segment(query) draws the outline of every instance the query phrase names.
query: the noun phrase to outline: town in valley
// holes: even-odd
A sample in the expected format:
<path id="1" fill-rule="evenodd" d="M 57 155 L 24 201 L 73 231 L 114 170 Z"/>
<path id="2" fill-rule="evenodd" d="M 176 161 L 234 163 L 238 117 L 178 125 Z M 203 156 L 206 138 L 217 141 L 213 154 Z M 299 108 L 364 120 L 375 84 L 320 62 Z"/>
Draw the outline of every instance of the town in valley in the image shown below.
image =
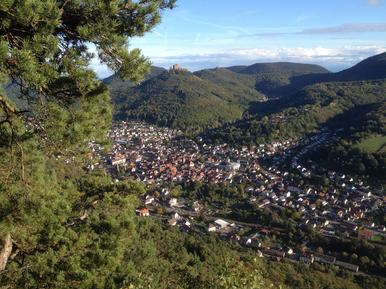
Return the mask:
<path id="1" fill-rule="evenodd" d="M 93 170 L 104 167 L 114 176 L 116 182 L 127 180 L 144 182 L 148 188 L 146 195 L 142 196 L 142 205 L 136 210 L 139 217 L 151 217 L 162 220 L 170 226 L 178 227 L 181 231 L 205 234 L 217 234 L 221 239 L 255 249 L 258 255 L 279 260 L 283 259 L 309 264 L 315 262 L 333 264 L 351 271 L 358 272 L 360 267 L 345 260 L 340 260 L 319 246 L 305 242 L 296 250 L 289 245 L 286 236 L 288 231 L 273 224 L 262 225 L 259 221 L 246 221 L 232 213 L 232 206 L 227 207 L 199 198 L 195 199 L 181 193 L 181 184 L 193 183 L 237 186 L 242 184 L 244 201 L 255 210 L 289 211 L 297 216 L 295 225 L 297 229 L 310 228 L 326 238 L 335 239 L 385 239 L 385 227 L 376 225 L 373 220 L 373 213 L 384 206 L 384 199 L 378 195 L 376 189 L 355 177 L 333 171 L 328 171 L 323 190 L 311 181 L 321 173 L 317 164 L 307 160 L 306 155 L 334 138 L 334 133 L 325 130 L 308 138 L 263 144 L 251 147 L 243 146 L 238 148 L 223 144 L 214 144 L 206 141 L 204 137 L 186 137 L 182 131 L 134 121 L 115 122 L 108 136 L 112 143 L 112 147 L 107 153 L 100 144 L 93 142 L 89 143 L 92 153 L 86 169 Z"/>

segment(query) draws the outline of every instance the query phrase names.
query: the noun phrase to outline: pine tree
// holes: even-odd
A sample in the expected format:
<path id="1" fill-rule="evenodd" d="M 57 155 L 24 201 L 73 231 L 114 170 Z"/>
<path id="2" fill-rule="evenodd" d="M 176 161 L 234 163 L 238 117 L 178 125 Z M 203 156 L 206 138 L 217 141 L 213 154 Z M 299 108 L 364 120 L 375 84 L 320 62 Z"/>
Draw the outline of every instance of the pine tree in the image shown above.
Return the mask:
<path id="1" fill-rule="evenodd" d="M 142 192 L 142 188 L 132 184 L 113 186 L 102 175 L 88 182 L 80 181 L 83 177 L 82 162 L 87 153 L 86 144 L 91 140 L 103 141 L 111 121 L 111 109 L 108 89 L 97 79 L 96 75 L 90 68 L 90 60 L 96 56 L 123 79 L 138 82 L 149 69 L 149 60 L 137 49 L 129 49 L 130 38 L 142 36 L 160 22 L 162 10 L 173 8 L 175 0 L 1 0 L 0 5 L 0 146 L 0 240 L 0 284 L 12 288 L 119 288 L 126 282 L 130 264 L 125 260 L 122 238 L 127 238 L 132 231 L 132 212 L 135 201 L 130 193 Z M 90 53 L 90 46 L 96 47 L 97 55 Z"/>

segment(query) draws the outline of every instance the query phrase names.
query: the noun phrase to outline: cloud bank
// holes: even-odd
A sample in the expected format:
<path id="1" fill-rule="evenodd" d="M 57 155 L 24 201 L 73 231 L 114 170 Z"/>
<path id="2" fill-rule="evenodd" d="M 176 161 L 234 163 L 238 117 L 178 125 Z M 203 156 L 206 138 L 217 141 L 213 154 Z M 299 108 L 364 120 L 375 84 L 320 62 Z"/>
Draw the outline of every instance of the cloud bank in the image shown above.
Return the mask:
<path id="1" fill-rule="evenodd" d="M 308 48 L 303 47 L 287 48 L 265 49 L 261 48 L 243 49 L 237 49 L 206 53 L 184 54 L 162 56 L 162 57 L 154 55 L 150 57 L 154 64 L 159 66 L 168 67 L 177 63 L 193 71 L 205 68 L 209 68 L 221 66 L 243 65 L 247 65 L 259 62 L 278 62 L 282 61 L 319 64 L 331 70 L 335 71 L 347 68 L 364 59 L 370 56 L 381 53 L 386 52 L 386 47 L 368 46 L 358 46 L 354 47 L 346 46 L 347 47 L 335 48 L 318 47 Z"/>
<path id="2" fill-rule="evenodd" d="M 236 65 L 249 65 L 260 62 L 293 62 L 315 64 L 319 64 L 332 71 L 339 71 L 350 67 L 368 57 L 385 52 L 386 52 L 386 47 L 376 46 L 348 46 L 337 48 L 331 48 L 319 46 L 309 48 L 305 47 L 283 48 L 265 48 L 235 49 L 202 53 L 171 53 L 167 55 L 160 56 L 155 54 L 153 55 L 146 55 L 150 58 L 154 65 L 168 68 L 174 64 L 178 64 L 192 71 L 208 68 L 221 67 L 226 67 Z M 91 66 L 100 78 L 105 78 L 113 73 L 104 65 L 100 64 L 99 59 L 94 59 Z"/>

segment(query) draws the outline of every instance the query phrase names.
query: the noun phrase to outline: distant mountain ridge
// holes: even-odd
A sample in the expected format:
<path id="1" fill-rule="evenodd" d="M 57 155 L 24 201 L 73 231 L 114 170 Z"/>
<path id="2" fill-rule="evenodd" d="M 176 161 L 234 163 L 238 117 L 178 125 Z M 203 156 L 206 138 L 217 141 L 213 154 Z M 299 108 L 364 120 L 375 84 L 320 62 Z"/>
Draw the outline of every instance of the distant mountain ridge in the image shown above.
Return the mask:
<path id="1" fill-rule="evenodd" d="M 308 85 L 319 83 L 342 81 L 354 81 L 382 79 L 386 78 L 386 53 L 383 53 L 370 57 L 364 60 L 352 67 L 339 72 L 333 73 L 322 67 L 317 65 L 303 64 L 282 62 L 274 63 L 260 63 L 249 66 L 237 66 L 228 68 L 234 72 L 252 75 L 256 75 L 256 89 L 270 97 L 276 98 L 294 93 L 304 87 Z"/>
<path id="2" fill-rule="evenodd" d="M 231 70 L 235 70 L 239 73 L 252 75 L 264 73 L 285 73 L 289 75 L 300 75 L 316 73 L 329 73 L 330 71 L 321 66 L 312 64 L 307 64 L 287 62 L 274 62 L 272 63 L 257 63 L 249 66 L 243 67 L 233 67 L 227 68 Z"/>
<path id="3" fill-rule="evenodd" d="M 362 85 L 360 81 L 365 85 L 370 81 L 386 78 L 386 53 L 371 57 L 344 71 L 333 73 L 318 65 L 283 62 L 271 63 L 259 63 L 248 66 L 235 66 L 223 68 L 206 69 L 192 73 L 176 65 L 173 69 L 168 71 L 162 68 L 153 67 L 151 72 L 140 85 L 135 86 L 131 83 L 122 81 L 113 76 L 103 81 L 110 86 L 113 101 L 116 107 L 116 118 L 121 119 L 131 118 L 140 119 L 162 125 L 184 128 L 192 127 L 201 128 L 216 127 L 226 122 L 240 119 L 245 111 L 253 114 L 263 112 L 267 113 L 270 106 L 276 109 L 284 109 L 290 106 L 294 107 L 304 105 L 311 95 L 323 103 L 331 98 L 327 94 L 332 93 L 338 98 L 340 86 L 344 90 L 351 86 L 355 87 L 355 96 Z M 342 82 L 333 86 L 333 92 L 329 90 L 323 90 L 319 84 L 333 82 Z M 274 97 L 280 100 L 263 104 L 260 102 Z M 369 85 L 375 89 L 384 89 L 383 86 L 375 86 Z M 303 89 L 311 85 L 315 87 L 308 89 Z M 360 83 L 351 85 L 350 81 Z"/>
<path id="4" fill-rule="evenodd" d="M 386 52 L 381 54 L 370 57 L 362 61 L 356 65 L 350 68 L 334 74 L 336 80 L 342 81 L 342 80 L 346 81 L 361 80 L 368 80 L 381 79 L 386 78 Z"/>
<path id="5" fill-rule="evenodd" d="M 272 100 L 265 103 L 255 103 L 250 106 L 245 118 L 234 123 L 226 124 L 221 128 L 210 131 L 208 136 L 215 141 L 237 144 L 251 144 L 268 141 L 302 137 L 310 133 L 317 132 L 322 128 L 329 127 L 335 130 L 352 130 L 356 125 L 356 119 L 362 116 L 361 106 L 371 109 L 365 112 L 369 114 L 379 115 L 378 107 L 385 108 L 384 103 L 386 99 L 386 52 L 369 58 L 346 70 L 336 73 L 307 75 L 296 77 L 297 82 L 292 79 L 290 85 L 282 87 L 282 91 L 292 89 L 292 93 L 287 94 L 278 99 Z M 378 122 L 382 125 L 377 133 L 386 130 L 384 122 Z"/>
<path id="6" fill-rule="evenodd" d="M 297 76 L 290 78 L 290 83 L 286 87 L 282 87 L 281 90 L 290 91 L 296 91 L 308 85 L 319 83 L 343 81 L 356 81 L 367 80 L 386 79 L 386 53 L 382 53 L 368 58 L 360 62 L 352 67 L 342 71 L 334 73 L 324 74 L 311 74 L 307 75 Z"/>

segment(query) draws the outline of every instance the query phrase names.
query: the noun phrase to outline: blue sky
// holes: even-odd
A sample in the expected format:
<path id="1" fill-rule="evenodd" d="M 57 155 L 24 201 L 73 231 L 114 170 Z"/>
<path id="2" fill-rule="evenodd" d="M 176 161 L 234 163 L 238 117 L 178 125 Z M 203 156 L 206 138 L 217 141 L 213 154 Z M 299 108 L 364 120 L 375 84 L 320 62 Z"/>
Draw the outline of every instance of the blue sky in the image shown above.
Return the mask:
<path id="1" fill-rule="evenodd" d="M 130 40 L 130 48 L 141 48 L 144 54 L 150 58 L 154 65 L 168 67 L 175 63 L 194 71 L 208 67 L 225 66 L 261 62 L 288 61 L 320 64 L 334 71 L 344 69 L 369 56 L 386 51 L 386 0 L 268 0 L 177 0 L 177 8 L 163 13 L 163 22 L 150 33 L 141 38 Z M 97 66 L 98 72 L 102 77 L 108 74 L 104 67 Z"/>

